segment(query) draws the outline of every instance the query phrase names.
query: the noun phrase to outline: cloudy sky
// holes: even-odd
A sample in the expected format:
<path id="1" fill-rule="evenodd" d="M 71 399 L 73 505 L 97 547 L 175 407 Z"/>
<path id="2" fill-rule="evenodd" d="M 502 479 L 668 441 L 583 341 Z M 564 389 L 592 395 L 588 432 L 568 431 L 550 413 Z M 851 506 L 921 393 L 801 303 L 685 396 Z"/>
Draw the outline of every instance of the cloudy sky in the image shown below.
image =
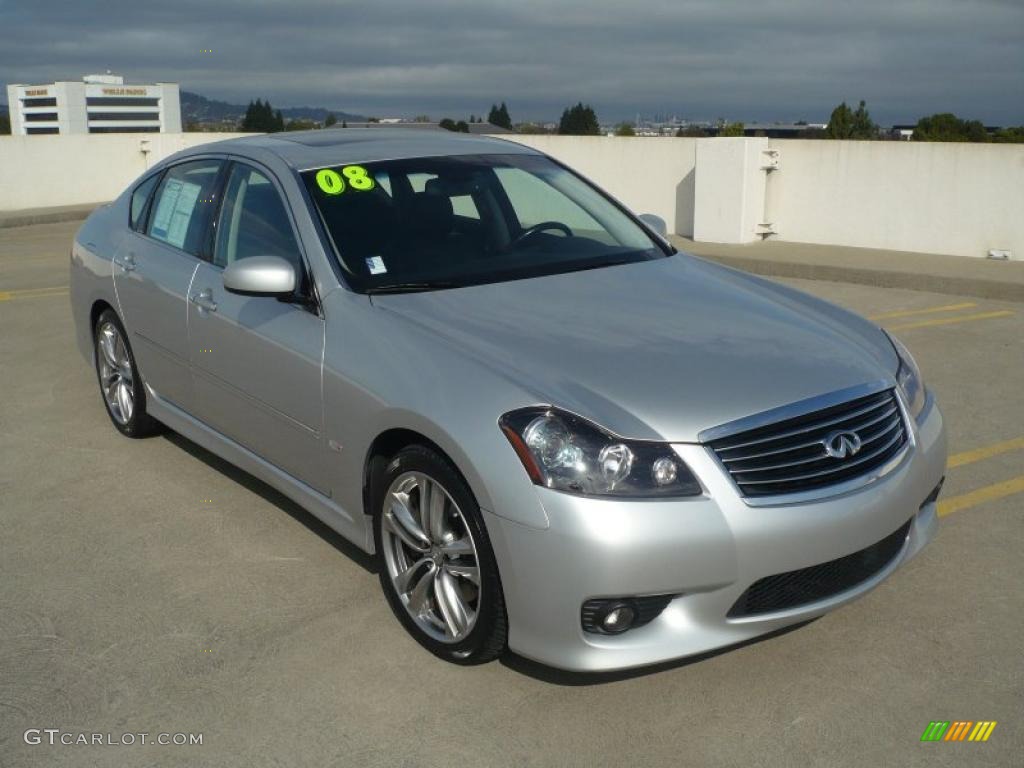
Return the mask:
<path id="1" fill-rule="evenodd" d="M 254 97 L 269 98 L 275 106 L 322 106 L 373 115 L 469 116 L 504 98 L 514 119 L 555 119 L 567 103 L 590 102 L 603 120 L 619 120 L 641 113 L 672 113 L 695 119 L 826 121 L 833 105 L 865 99 L 879 123 L 912 122 L 922 115 L 946 110 L 993 124 L 1024 124 L 1024 0 L 501 0 L 249 0 L 106 1 L 0 0 L 0 83 L 78 79 L 83 73 L 111 70 L 134 82 L 173 81 L 208 97 L 243 103 Z"/>

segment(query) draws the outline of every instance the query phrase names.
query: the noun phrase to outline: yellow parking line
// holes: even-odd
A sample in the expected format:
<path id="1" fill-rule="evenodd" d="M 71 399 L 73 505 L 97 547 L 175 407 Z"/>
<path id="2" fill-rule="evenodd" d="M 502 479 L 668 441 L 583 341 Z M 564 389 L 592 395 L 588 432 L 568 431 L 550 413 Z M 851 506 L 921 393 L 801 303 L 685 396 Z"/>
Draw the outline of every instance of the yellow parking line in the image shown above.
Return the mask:
<path id="1" fill-rule="evenodd" d="M 0 301 L 4 301 L 16 299 L 45 298 L 46 297 L 64 295 L 68 293 L 68 286 L 56 286 L 49 287 L 0 292 Z"/>
<path id="2" fill-rule="evenodd" d="M 890 326 L 887 328 L 892 331 L 946 325 L 988 319 L 1011 316 L 1015 312 L 1008 310 L 1001 310 L 990 312 L 980 313 L 955 317 L 927 320 Z"/>
<path id="3" fill-rule="evenodd" d="M 1011 495 L 1024 492 L 1024 474 L 1006 481 L 990 485 L 965 494 L 941 500 L 938 505 L 938 516 L 943 517 L 985 502 L 997 500 Z"/>
<path id="4" fill-rule="evenodd" d="M 867 319 L 878 321 L 879 320 L 892 319 L 919 315 L 954 311 L 976 307 L 978 305 L 973 302 L 962 303 L 933 307 L 924 309 L 897 311 L 871 316 Z"/>
<path id="5" fill-rule="evenodd" d="M 949 457 L 947 467 L 953 468 L 973 463 L 1008 452 L 1024 448 L 1024 437 L 1021 437 L 953 455 Z"/>

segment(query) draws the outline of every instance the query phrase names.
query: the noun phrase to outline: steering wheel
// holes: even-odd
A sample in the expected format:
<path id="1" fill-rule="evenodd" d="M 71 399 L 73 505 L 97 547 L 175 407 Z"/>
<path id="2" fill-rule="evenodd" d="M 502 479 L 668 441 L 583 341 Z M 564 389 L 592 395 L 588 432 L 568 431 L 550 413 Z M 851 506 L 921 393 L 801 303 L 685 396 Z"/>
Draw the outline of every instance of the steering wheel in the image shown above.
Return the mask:
<path id="1" fill-rule="evenodd" d="M 546 221 L 531 226 L 526 229 L 514 240 L 510 243 L 509 248 L 513 248 L 525 240 L 542 231 L 549 230 L 559 230 L 569 237 L 573 236 L 572 230 L 566 225 L 560 222 L 554 221 Z"/>

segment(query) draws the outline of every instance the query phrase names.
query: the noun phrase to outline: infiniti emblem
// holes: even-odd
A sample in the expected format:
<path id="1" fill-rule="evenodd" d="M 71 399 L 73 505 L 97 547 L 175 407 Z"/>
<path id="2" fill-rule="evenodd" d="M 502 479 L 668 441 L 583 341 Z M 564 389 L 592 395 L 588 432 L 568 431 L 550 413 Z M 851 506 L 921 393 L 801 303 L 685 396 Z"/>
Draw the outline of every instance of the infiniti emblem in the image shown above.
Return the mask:
<path id="1" fill-rule="evenodd" d="M 828 456 L 838 459 L 842 459 L 850 457 L 858 453 L 862 446 L 862 442 L 860 438 L 855 432 L 849 431 L 837 431 L 830 434 L 824 439 L 821 442 Z"/>

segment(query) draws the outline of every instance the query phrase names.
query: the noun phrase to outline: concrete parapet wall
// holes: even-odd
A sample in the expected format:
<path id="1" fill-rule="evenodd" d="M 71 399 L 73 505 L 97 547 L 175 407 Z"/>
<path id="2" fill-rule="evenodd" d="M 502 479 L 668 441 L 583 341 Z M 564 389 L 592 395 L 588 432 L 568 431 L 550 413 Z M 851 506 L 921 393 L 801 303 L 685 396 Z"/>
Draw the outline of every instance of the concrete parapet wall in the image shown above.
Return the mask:
<path id="1" fill-rule="evenodd" d="M 207 133 L 177 133 L 111 134 L 0 136 L 0 212 L 110 201 L 123 191 L 127 184 L 160 159 L 177 151 L 200 144 L 231 138 L 245 134 Z"/>
<path id="2" fill-rule="evenodd" d="M 776 140 L 761 138 L 674 138 L 505 135 L 500 137 L 534 147 L 573 167 L 639 213 L 653 213 L 665 219 L 669 232 L 705 242 L 742 243 L 763 239 L 981 257 L 991 249 L 1010 251 L 1015 259 L 1024 260 L 1024 145 Z M 160 158 L 184 148 L 241 134 L 167 133 L 63 136 L 0 136 L 0 213 L 112 200 L 132 180 Z"/>

